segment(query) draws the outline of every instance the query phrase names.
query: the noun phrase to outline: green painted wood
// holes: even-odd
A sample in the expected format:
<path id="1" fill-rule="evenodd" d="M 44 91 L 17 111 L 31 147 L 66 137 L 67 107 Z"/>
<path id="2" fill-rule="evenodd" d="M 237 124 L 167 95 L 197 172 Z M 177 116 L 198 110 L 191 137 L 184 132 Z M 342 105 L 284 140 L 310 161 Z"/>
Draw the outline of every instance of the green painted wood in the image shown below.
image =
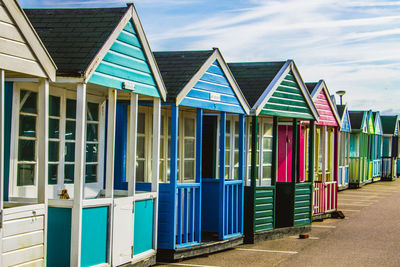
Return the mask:
<path id="1" fill-rule="evenodd" d="M 270 109 L 282 111 L 296 112 L 301 113 L 306 113 L 309 111 L 308 108 L 300 107 L 296 106 L 292 106 L 282 105 L 271 103 L 267 103 L 264 108 L 266 109 Z"/>
<path id="2" fill-rule="evenodd" d="M 258 140 L 257 136 L 258 130 L 258 118 L 257 116 L 253 116 L 252 119 L 252 126 L 251 130 L 252 132 L 252 136 L 251 140 L 252 144 L 251 165 L 251 185 L 254 189 L 254 191 L 256 186 L 257 172 L 257 152 Z"/>
<path id="3" fill-rule="evenodd" d="M 288 73 L 285 78 L 285 80 L 296 81 L 294 76 L 292 74 Z"/>
<path id="4" fill-rule="evenodd" d="M 47 236 L 47 267 L 70 267 L 70 257 L 71 235 L 71 208 L 64 208 L 48 207 Z"/>
<path id="5" fill-rule="evenodd" d="M 277 98 L 273 96 L 269 99 L 270 104 L 271 103 L 287 105 L 290 105 L 299 107 L 303 107 L 307 109 L 308 106 L 307 103 L 297 101 L 290 99 L 285 99 Z"/>
<path id="6" fill-rule="evenodd" d="M 274 92 L 273 96 L 276 97 L 285 98 L 294 100 L 298 100 L 301 101 L 305 99 L 300 95 L 294 94 L 296 95 L 290 94 L 289 94 L 285 92 L 275 91 L 277 92 Z"/>
<path id="7" fill-rule="evenodd" d="M 295 118 L 305 120 L 310 120 L 315 118 L 311 115 L 302 113 L 294 112 L 280 111 L 269 110 L 263 109 L 260 113 L 260 115 L 265 115 L 290 118 Z"/>
<path id="8" fill-rule="evenodd" d="M 297 119 L 293 119 L 293 125 L 292 123 L 293 130 L 293 134 L 292 141 L 293 139 L 292 146 L 292 173 L 291 182 L 293 183 L 297 183 L 297 171 L 298 157 L 297 159 L 298 151 L 298 123 Z"/>
<path id="9" fill-rule="evenodd" d="M 274 202 L 274 198 L 275 186 L 270 186 L 268 187 L 255 187 L 254 212 L 254 232 L 260 232 L 274 229 L 274 206 L 275 206 Z"/>
<path id="10" fill-rule="evenodd" d="M 310 223 L 311 223 L 312 209 L 312 190 L 313 186 L 312 183 L 308 182 L 309 183 L 297 183 L 295 186 L 295 192 L 294 215 L 294 226 L 299 226 L 306 225 Z"/>
<path id="11" fill-rule="evenodd" d="M 139 254 L 147 251 L 153 249 L 153 233 L 154 215 L 153 217 L 154 211 L 154 201 L 150 199 L 150 200 L 139 201 L 135 202 L 135 213 L 134 218 L 135 216 L 134 247 L 134 256 Z"/>
<path id="12" fill-rule="evenodd" d="M 280 92 L 284 92 L 294 94 L 301 95 L 302 97 L 301 90 L 299 88 L 295 87 L 290 87 L 278 86 L 276 90 L 276 91 Z"/>
<path id="13" fill-rule="evenodd" d="M 298 86 L 296 82 L 292 81 L 291 81 L 284 79 L 281 83 L 281 85 L 293 87 L 297 87 Z"/>

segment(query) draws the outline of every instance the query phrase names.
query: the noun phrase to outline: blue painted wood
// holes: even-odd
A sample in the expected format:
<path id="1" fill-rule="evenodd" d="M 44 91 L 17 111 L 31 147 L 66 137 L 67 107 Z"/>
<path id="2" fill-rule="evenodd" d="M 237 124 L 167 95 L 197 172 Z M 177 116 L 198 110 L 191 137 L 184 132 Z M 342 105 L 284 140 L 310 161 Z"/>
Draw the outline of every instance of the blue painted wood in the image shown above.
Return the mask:
<path id="1" fill-rule="evenodd" d="M 116 112 L 116 122 L 115 137 L 114 174 L 114 189 L 121 190 L 128 190 L 128 184 L 126 180 L 127 154 L 127 113 L 128 103 L 117 103 Z"/>
<path id="2" fill-rule="evenodd" d="M 137 182 L 135 186 L 136 191 L 142 191 L 151 192 L 151 188 L 152 184 L 151 183 Z"/>
<path id="3" fill-rule="evenodd" d="M 154 232 L 153 234 L 154 214 L 154 200 L 145 200 L 141 201 L 135 201 L 135 212 L 134 216 L 135 220 L 134 225 L 134 249 L 133 254 L 136 255 L 150 250 L 154 248 L 153 245 L 153 238 Z"/>
<path id="4" fill-rule="evenodd" d="M 122 90 L 124 82 L 135 82 L 135 93 L 158 97 L 160 96 L 154 77 L 149 65 L 148 60 L 145 55 L 139 36 L 136 34 L 135 27 L 131 21 L 129 21 L 101 62 L 89 80 L 89 83 L 91 83 Z"/>
<path id="5" fill-rule="evenodd" d="M 343 121 L 341 127 L 341 131 L 348 132 L 350 132 L 351 131 L 350 124 L 349 114 L 348 111 L 346 111 L 343 116 Z"/>
<path id="6" fill-rule="evenodd" d="M 182 206 L 182 189 L 180 188 L 177 189 L 178 192 L 177 197 L 178 197 L 177 202 L 177 239 L 176 243 L 178 244 L 182 244 Z"/>
<path id="7" fill-rule="evenodd" d="M 224 229 L 225 215 L 226 206 L 225 199 L 225 158 L 226 136 L 226 114 L 225 112 L 221 112 L 220 117 L 220 144 L 219 175 L 219 189 L 220 193 L 219 208 L 219 214 L 218 218 L 219 222 L 219 232 L 218 230 L 220 241 L 224 238 L 225 233 Z"/>
<path id="8" fill-rule="evenodd" d="M 108 226 L 108 217 L 109 207 L 97 207 L 95 208 L 84 208 L 82 211 L 82 236 L 81 259 L 81 266 L 83 267 L 96 265 L 106 263 L 107 261 L 107 256 Z"/>
<path id="9" fill-rule="evenodd" d="M 174 209 L 175 202 L 171 202 L 171 193 L 172 187 L 170 183 L 159 183 L 159 190 L 158 213 L 158 229 L 157 233 L 158 237 L 158 248 L 166 249 L 170 249 L 174 247 L 173 240 L 174 233 L 171 233 L 171 228 L 175 225 L 173 213 Z"/>
<path id="10" fill-rule="evenodd" d="M 177 212 L 175 203 L 176 199 L 177 185 L 178 158 L 178 144 L 179 122 L 179 108 L 173 104 L 171 107 L 171 144 L 170 167 L 170 182 L 171 184 L 170 199 L 173 209 L 169 211 L 171 214 L 173 223 L 170 227 L 170 233 L 172 236 L 172 244 L 173 244 L 171 248 L 176 249 L 176 234 Z"/>
<path id="11" fill-rule="evenodd" d="M 48 207 L 47 244 L 47 267 L 70 267 L 70 257 L 71 235 L 71 208 L 62 208 Z"/>
<path id="12" fill-rule="evenodd" d="M 4 98 L 5 96 L 4 104 L 5 102 L 4 113 L 4 165 L 3 198 L 4 201 L 8 201 L 9 187 L 9 178 L 10 164 L 11 134 L 12 116 L 13 82 L 5 82 L 5 91 Z"/>
<path id="13" fill-rule="evenodd" d="M 239 115 L 239 178 L 242 182 L 238 191 L 239 208 L 239 212 L 238 216 L 240 220 L 239 232 L 243 234 L 244 206 L 244 196 L 245 174 L 245 155 L 246 151 L 245 144 L 245 116 L 243 115 Z"/>
<path id="14" fill-rule="evenodd" d="M 203 126 L 203 109 L 199 108 L 197 110 L 197 117 L 196 124 L 197 122 L 196 131 L 196 183 L 200 183 L 200 187 L 199 191 L 195 196 L 192 203 L 192 207 L 197 207 L 194 212 L 197 219 L 196 223 L 193 222 L 193 227 L 196 235 L 195 239 L 201 242 L 201 222 L 202 212 L 201 214 L 202 206 L 201 208 L 202 202 L 201 198 L 202 194 L 202 187 L 201 183 L 202 177 L 202 156 Z M 197 205 L 194 204 L 197 203 Z"/>
<path id="15" fill-rule="evenodd" d="M 184 237 L 183 242 L 188 243 L 189 224 L 189 190 L 187 189 L 184 194 L 184 229 L 185 233 Z M 190 219 L 192 219 L 191 217 Z"/>
<path id="16" fill-rule="evenodd" d="M 224 201 L 221 197 L 221 192 L 219 186 L 219 179 L 210 179 L 202 178 L 202 205 L 201 230 L 204 232 L 208 232 L 219 233 L 220 221 L 220 215 L 221 205 Z"/>
<path id="17" fill-rule="evenodd" d="M 203 75 L 185 97 L 182 101 L 180 105 L 202 108 L 212 110 L 221 111 L 244 114 L 245 113 L 238 99 L 218 62 L 216 60 Z M 211 93 L 216 93 L 220 94 L 220 100 L 211 100 Z"/>

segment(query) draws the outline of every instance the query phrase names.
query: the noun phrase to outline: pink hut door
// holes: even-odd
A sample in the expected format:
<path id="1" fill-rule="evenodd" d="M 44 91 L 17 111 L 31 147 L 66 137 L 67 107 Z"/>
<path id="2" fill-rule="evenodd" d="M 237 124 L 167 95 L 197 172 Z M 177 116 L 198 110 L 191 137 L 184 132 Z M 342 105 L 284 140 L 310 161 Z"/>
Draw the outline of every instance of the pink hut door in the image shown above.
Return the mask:
<path id="1" fill-rule="evenodd" d="M 286 125 L 279 125 L 278 128 L 278 173 L 277 182 L 291 182 L 292 170 L 292 149 L 293 133 L 292 126 Z"/>

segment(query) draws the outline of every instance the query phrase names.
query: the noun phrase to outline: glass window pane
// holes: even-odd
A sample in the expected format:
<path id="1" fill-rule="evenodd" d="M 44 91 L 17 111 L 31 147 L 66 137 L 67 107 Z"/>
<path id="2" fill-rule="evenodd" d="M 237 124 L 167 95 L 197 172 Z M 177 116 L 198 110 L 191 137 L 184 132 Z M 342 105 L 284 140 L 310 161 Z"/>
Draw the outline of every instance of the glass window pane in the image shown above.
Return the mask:
<path id="1" fill-rule="evenodd" d="M 195 120 L 191 118 L 185 118 L 184 123 L 184 135 L 188 137 L 195 137 Z"/>
<path id="2" fill-rule="evenodd" d="M 187 138 L 184 142 L 184 157 L 187 158 L 195 158 L 195 140 L 190 140 L 192 139 L 187 140 Z"/>
<path id="3" fill-rule="evenodd" d="M 26 113 L 30 113 L 37 114 L 37 93 L 23 90 L 21 90 L 20 93 L 20 111 Z"/>
<path id="4" fill-rule="evenodd" d="M 263 149 L 266 150 L 272 150 L 273 138 L 269 137 L 264 137 L 263 142 Z"/>
<path id="5" fill-rule="evenodd" d="M 264 137 L 265 135 L 270 136 L 274 135 L 273 134 L 273 128 L 272 124 L 266 123 L 264 123 Z"/>
<path id="6" fill-rule="evenodd" d="M 17 186 L 25 186 L 34 185 L 35 169 L 35 164 L 18 164 L 17 175 Z"/>
<path id="7" fill-rule="evenodd" d="M 145 114 L 143 113 L 138 113 L 137 130 L 137 132 L 141 134 L 145 134 Z"/>
<path id="8" fill-rule="evenodd" d="M 88 102 L 87 105 L 87 120 L 90 121 L 97 121 L 99 120 L 98 116 L 99 110 L 99 105 L 95 103 L 92 103 Z"/>
<path id="9" fill-rule="evenodd" d="M 66 143 L 65 146 L 65 152 L 64 150 L 65 157 L 65 161 L 68 162 L 74 162 L 75 150 L 75 143 Z"/>
<path id="10" fill-rule="evenodd" d="M 75 119 L 76 117 L 76 100 L 71 99 L 67 99 L 66 102 L 66 117 L 71 119 Z"/>
<path id="11" fill-rule="evenodd" d="M 263 164 L 267 164 L 272 163 L 272 152 L 263 152 Z"/>
<path id="12" fill-rule="evenodd" d="M 240 168 L 236 167 L 234 169 L 234 179 L 239 179 L 239 169 Z"/>
<path id="13" fill-rule="evenodd" d="M 145 163 L 144 165 L 145 161 L 143 160 L 137 160 L 136 173 L 136 178 L 137 182 L 144 182 L 144 169 Z"/>
<path id="14" fill-rule="evenodd" d="M 164 158 L 164 139 L 161 138 L 160 141 L 160 160 Z"/>
<path id="15" fill-rule="evenodd" d="M 195 164 L 194 160 L 185 160 L 184 163 L 184 180 L 194 180 L 194 176 Z"/>
<path id="16" fill-rule="evenodd" d="M 76 134 L 75 128 L 76 124 L 75 121 L 66 121 L 65 138 L 67 140 L 75 140 L 75 132 Z"/>
<path id="17" fill-rule="evenodd" d="M 49 99 L 49 114 L 50 116 L 54 116 L 59 117 L 60 115 L 60 97 L 52 96 L 50 96 Z"/>
<path id="18" fill-rule="evenodd" d="M 85 183 L 96 183 L 97 181 L 97 165 L 86 165 L 85 179 Z"/>
<path id="19" fill-rule="evenodd" d="M 238 136 L 239 132 L 239 123 L 237 120 L 235 123 L 235 134 L 237 134 Z"/>
<path id="20" fill-rule="evenodd" d="M 58 176 L 58 165 L 56 164 L 49 164 L 48 173 L 48 184 L 52 184 L 51 185 L 57 184 Z"/>
<path id="21" fill-rule="evenodd" d="M 51 162 L 57 162 L 59 159 L 59 142 L 52 142 L 50 141 L 48 145 L 49 145 L 49 152 L 48 161 Z"/>
<path id="22" fill-rule="evenodd" d="M 145 156 L 145 137 L 141 136 L 143 137 L 137 137 L 137 158 L 144 158 Z"/>
<path id="23" fill-rule="evenodd" d="M 87 144 L 86 147 L 86 162 L 97 162 L 98 145 L 96 144 Z"/>
<path id="24" fill-rule="evenodd" d="M 33 140 L 19 140 L 18 145 L 18 160 L 21 161 L 35 161 L 35 143 L 37 143 Z"/>
<path id="25" fill-rule="evenodd" d="M 228 119 L 226 122 L 226 133 L 229 134 L 230 132 L 230 122 Z"/>
<path id="26" fill-rule="evenodd" d="M 165 180 L 164 173 L 164 166 L 165 160 L 160 160 L 159 165 L 159 174 L 160 180 Z"/>
<path id="27" fill-rule="evenodd" d="M 226 136 L 226 144 L 225 145 L 226 149 L 230 149 L 231 145 L 230 147 L 230 136 Z"/>
<path id="28" fill-rule="evenodd" d="M 230 151 L 226 151 L 225 154 L 225 165 L 229 165 L 230 163 Z"/>
<path id="29" fill-rule="evenodd" d="M 234 149 L 239 149 L 239 138 L 237 135 L 234 140 Z"/>
<path id="30" fill-rule="evenodd" d="M 238 166 L 239 162 L 239 153 L 240 152 L 236 151 L 234 153 L 234 165 L 237 166 Z"/>
<path id="31" fill-rule="evenodd" d="M 64 170 L 64 183 L 66 184 L 70 184 L 74 182 L 74 164 L 66 164 Z"/>
<path id="32" fill-rule="evenodd" d="M 271 178 L 272 175 L 270 174 L 272 173 L 271 170 L 271 166 L 263 166 L 263 178 Z"/>
<path id="33" fill-rule="evenodd" d="M 36 137 L 36 117 L 32 116 L 20 115 L 19 120 L 19 136 L 32 137 Z"/>
<path id="34" fill-rule="evenodd" d="M 164 115 L 162 115 L 161 118 L 160 133 L 161 136 L 165 135 L 164 134 Z"/>
<path id="35" fill-rule="evenodd" d="M 89 123 L 87 125 L 87 141 L 91 141 L 96 142 L 98 141 L 98 126 L 97 124 Z"/>
<path id="36" fill-rule="evenodd" d="M 230 168 L 229 167 L 225 167 L 225 179 L 229 179 L 230 177 Z"/>
<path id="37" fill-rule="evenodd" d="M 59 138 L 59 119 L 49 119 L 49 138 Z"/>

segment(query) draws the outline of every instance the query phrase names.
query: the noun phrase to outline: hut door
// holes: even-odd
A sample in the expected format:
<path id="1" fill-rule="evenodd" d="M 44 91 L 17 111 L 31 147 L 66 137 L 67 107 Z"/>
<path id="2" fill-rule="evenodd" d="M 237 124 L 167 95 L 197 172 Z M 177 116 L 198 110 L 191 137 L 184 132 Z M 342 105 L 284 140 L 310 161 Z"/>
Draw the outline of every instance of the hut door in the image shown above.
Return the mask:
<path id="1" fill-rule="evenodd" d="M 113 233 L 112 260 L 112 266 L 116 266 L 127 263 L 131 261 L 133 257 L 134 220 L 134 202 L 133 197 L 114 198 Z"/>
<path id="2" fill-rule="evenodd" d="M 278 128 L 278 173 L 277 182 L 291 182 L 292 172 L 292 147 L 293 131 L 292 126 L 286 125 L 279 125 Z"/>
<path id="3" fill-rule="evenodd" d="M 202 156 L 202 177 L 207 178 L 216 178 L 216 166 L 217 158 L 216 160 L 217 148 L 217 140 L 218 120 L 218 116 L 203 116 L 203 142 L 202 147 L 203 151 Z"/>

